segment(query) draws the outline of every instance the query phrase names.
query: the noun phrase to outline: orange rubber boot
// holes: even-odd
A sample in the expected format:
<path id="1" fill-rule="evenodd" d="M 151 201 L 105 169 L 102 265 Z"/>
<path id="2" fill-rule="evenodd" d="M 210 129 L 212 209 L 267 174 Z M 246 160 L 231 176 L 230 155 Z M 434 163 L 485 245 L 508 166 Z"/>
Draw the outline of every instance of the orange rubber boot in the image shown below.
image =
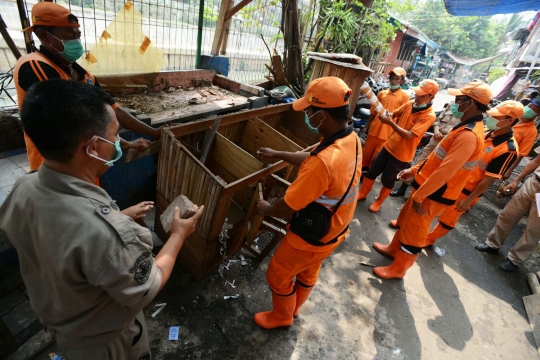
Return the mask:
<path id="1" fill-rule="evenodd" d="M 397 227 L 397 219 L 395 220 L 390 220 L 390 226 L 397 229 L 398 225 Z"/>
<path id="2" fill-rule="evenodd" d="M 390 266 L 382 267 L 376 267 L 372 270 L 376 275 L 384 279 L 402 279 L 405 275 L 407 271 L 414 263 L 418 256 L 418 254 L 409 254 L 403 251 L 399 251 L 396 256 L 393 262 Z"/>
<path id="3" fill-rule="evenodd" d="M 379 195 L 373 204 L 370 205 L 368 209 L 370 212 L 375 213 L 379 212 L 380 208 L 387 197 L 388 197 L 392 190 L 391 188 L 387 188 L 383 186 L 380 191 Z"/>
<path id="4" fill-rule="evenodd" d="M 271 329 L 279 327 L 287 327 L 292 325 L 294 320 L 293 315 L 296 305 L 296 291 L 294 294 L 287 296 L 282 296 L 272 293 L 273 310 L 264 312 L 261 312 L 254 315 L 254 320 L 256 324 L 265 329 Z"/>
<path id="5" fill-rule="evenodd" d="M 296 318 L 299 314 L 300 309 L 307 299 L 313 288 L 314 287 L 305 287 L 298 284 L 295 284 L 296 292 L 296 306 L 293 315 Z"/>
<path id="6" fill-rule="evenodd" d="M 426 238 L 424 245 L 424 247 L 430 246 L 434 244 L 436 240 L 444 236 L 450 232 L 450 230 L 443 227 L 442 227 L 440 223 L 438 223 L 434 229 L 430 232 Z"/>
<path id="7" fill-rule="evenodd" d="M 396 236 L 394 236 L 390 244 L 386 245 L 382 245 L 381 243 L 376 242 L 373 244 L 373 248 L 378 252 L 383 255 L 395 258 L 396 254 L 400 251 L 401 245 L 399 241 Z"/>
<path id="8" fill-rule="evenodd" d="M 358 195 L 357 201 L 361 201 L 366 199 L 367 196 L 371 190 L 375 181 L 366 177 L 364 177 L 364 180 L 361 187 L 360 191 Z"/>

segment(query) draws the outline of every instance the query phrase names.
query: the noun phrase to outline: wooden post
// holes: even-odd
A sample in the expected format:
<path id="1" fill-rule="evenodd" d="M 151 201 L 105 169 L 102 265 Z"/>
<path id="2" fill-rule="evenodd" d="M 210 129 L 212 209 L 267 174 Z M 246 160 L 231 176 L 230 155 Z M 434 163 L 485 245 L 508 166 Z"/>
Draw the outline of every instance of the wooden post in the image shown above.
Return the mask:
<path id="1" fill-rule="evenodd" d="M 231 22 L 231 17 L 227 18 L 227 16 L 232 8 L 234 4 L 233 1 L 230 1 L 230 5 L 227 11 L 225 18 L 225 27 L 222 40 L 220 53 L 221 55 L 225 55 L 226 53 Z"/>
<path id="2" fill-rule="evenodd" d="M 224 28 L 225 18 L 227 11 L 230 7 L 231 0 L 222 0 L 219 14 L 214 37 L 211 52 L 212 55 L 219 55 L 219 51 L 220 49 L 223 36 L 223 32 Z"/>
<path id="3" fill-rule="evenodd" d="M 27 16 L 26 11 L 25 2 L 22 0 L 17 0 L 17 5 L 19 13 L 19 15 L 22 27 L 23 30 L 29 27 L 30 27 L 30 22 Z M 33 52 L 34 44 L 32 37 L 32 35 L 30 31 L 25 31 L 27 32 L 23 32 L 26 46 L 27 53 L 29 53 Z"/>
<path id="4" fill-rule="evenodd" d="M 305 87 L 303 67 L 302 66 L 302 44 L 300 40 L 300 32 L 299 23 L 298 4 L 297 0 L 283 0 L 282 9 L 282 29 L 284 36 L 285 51 L 284 52 L 285 76 L 288 81 L 292 86 L 296 86 L 300 88 L 299 90 L 303 92 Z"/>

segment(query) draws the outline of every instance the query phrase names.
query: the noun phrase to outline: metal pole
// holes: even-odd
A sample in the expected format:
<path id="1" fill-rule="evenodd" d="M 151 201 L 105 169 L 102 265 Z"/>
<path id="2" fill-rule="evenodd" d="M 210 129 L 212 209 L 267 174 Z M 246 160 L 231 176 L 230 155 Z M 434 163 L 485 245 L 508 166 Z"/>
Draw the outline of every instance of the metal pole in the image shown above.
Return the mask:
<path id="1" fill-rule="evenodd" d="M 204 0 L 200 0 L 199 11 L 198 25 L 197 40 L 196 61 L 196 68 L 199 68 L 201 59 L 202 38 L 203 28 L 204 5 Z"/>

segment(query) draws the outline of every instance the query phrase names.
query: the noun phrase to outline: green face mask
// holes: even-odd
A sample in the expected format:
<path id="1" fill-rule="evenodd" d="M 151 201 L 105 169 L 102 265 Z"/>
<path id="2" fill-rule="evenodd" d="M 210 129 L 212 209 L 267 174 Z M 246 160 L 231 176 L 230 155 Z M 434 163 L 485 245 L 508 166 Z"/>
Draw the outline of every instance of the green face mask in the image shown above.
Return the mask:
<path id="1" fill-rule="evenodd" d="M 396 90 L 400 88 L 400 85 L 398 84 L 394 85 L 389 85 L 389 89 L 394 90 Z"/>
<path id="2" fill-rule="evenodd" d="M 61 40 L 49 33 L 52 36 L 62 43 L 64 47 L 64 51 L 60 51 L 53 47 L 60 55 L 70 62 L 74 62 L 82 56 L 84 52 L 84 48 L 83 47 L 80 39 L 66 40 Z"/>
<path id="3" fill-rule="evenodd" d="M 501 128 L 497 126 L 497 123 L 500 121 L 490 116 L 486 119 L 486 127 L 491 130 L 498 130 Z"/>
<path id="4" fill-rule="evenodd" d="M 318 128 L 321 126 L 322 122 L 317 127 L 313 127 L 310 123 L 310 118 L 314 116 L 318 113 L 318 111 L 312 115 L 309 118 L 306 112 L 305 115 L 305 122 L 307 126 L 310 131 L 316 134 L 320 134 Z"/>
<path id="5" fill-rule="evenodd" d="M 530 119 L 536 116 L 536 112 L 531 108 L 529 106 L 525 106 L 524 110 L 526 111 L 522 117 L 522 118 L 526 119 Z"/>
<path id="6" fill-rule="evenodd" d="M 114 158 L 110 160 L 106 160 L 104 159 L 89 153 L 88 146 L 86 150 L 86 151 L 88 155 L 99 160 L 103 161 L 106 166 L 111 167 L 113 166 L 113 163 L 120 159 L 122 156 L 122 151 L 120 143 L 120 138 L 114 142 L 112 142 L 106 139 L 96 135 L 98 139 L 99 139 L 108 143 L 115 146 L 116 152 L 116 154 Z"/>

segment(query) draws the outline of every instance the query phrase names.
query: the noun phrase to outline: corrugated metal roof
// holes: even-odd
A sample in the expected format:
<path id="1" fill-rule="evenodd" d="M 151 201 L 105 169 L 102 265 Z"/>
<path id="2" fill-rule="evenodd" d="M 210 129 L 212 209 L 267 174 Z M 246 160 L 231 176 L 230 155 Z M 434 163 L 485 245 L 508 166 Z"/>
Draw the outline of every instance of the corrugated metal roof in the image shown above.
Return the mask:
<path id="1" fill-rule="evenodd" d="M 451 14 L 458 16 L 483 16 L 499 14 L 505 14 L 516 13 L 524 11 L 531 11 L 540 10 L 540 3 L 536 0 L 444 0 L 447 11 Z"/>

